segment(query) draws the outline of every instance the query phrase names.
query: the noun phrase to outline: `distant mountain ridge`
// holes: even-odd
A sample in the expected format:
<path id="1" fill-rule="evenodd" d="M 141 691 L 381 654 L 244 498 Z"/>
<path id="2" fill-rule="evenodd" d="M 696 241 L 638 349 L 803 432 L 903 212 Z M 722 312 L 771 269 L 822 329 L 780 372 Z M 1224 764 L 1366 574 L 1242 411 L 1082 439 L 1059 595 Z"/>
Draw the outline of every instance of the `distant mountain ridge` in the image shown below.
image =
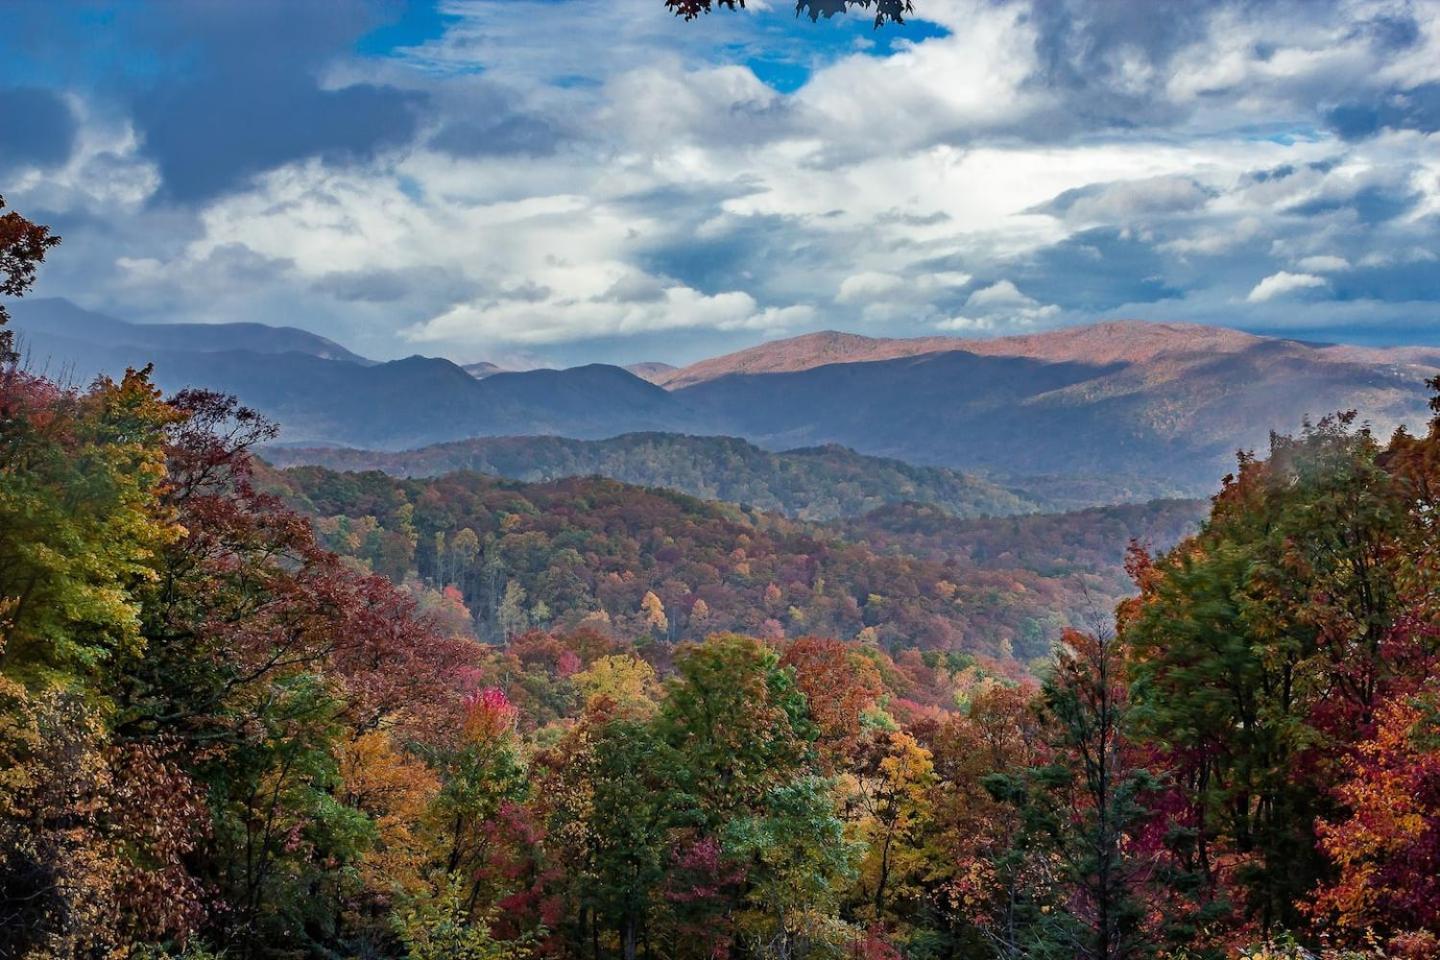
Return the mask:
<path id="1" fill-rule="evenodd" d="M 265 354 L 292 352 L 363 365 L 375 363 L 324 337 L 293 327 L 279 327 L 258 323 L 232 323 L 210 324 L 195 323 L 149 324 L 132 323 L 80 307 L 67 300 L 56 298 L 34 298 L 25 300 L 16 310 L 15 327 L 22 334 L 36 361 L 42 362 L 51 354 L 65 356 L 79 344 L 93 350 L 135 348 L 164 351 L 211 352 L 242 350 Z"/>
<path id="2" fill-rule="evenodd" d="M 824 331 L 766 343 L 683 367 L 655 380 L 673 391 L 736 374 L 795 373 L 833 364 L 881 361 L 956 351 L 983 356 L 1028 358 L 1053 362 L 1077 362 L 1097 365 L 1152 362 L 1166 356 L 1174 358 L 1239 353 L 1267 342 L 1292 343 L 1315 351 L 1318 358 L 1340 362 L 1440 364 L 1440 347 L 1366 348 L 1335 344 L 1312 344 L 1255 335 L 1228 328 L 1186 323 L 1116 320 L 1031 334 L 989 338 L 935 336 L 916 338 L 876 338 L 834 331 Z"/>
<path id="3" fill-rule="evenodd" d="M 685 417 L 681 406 L 664 390 L 615 366 L 595 364 L 562 370 L 488 371 L 480 378 L 448 360 L 415 356 L 380 364 L 305 331 L 259 324 L 132 324 L 76 307 L 66 301 L 24 300 L 14 310 L 22 351 L 28 364 L 84 382 L 97 373 L 113 375 L 153 362 L 155 382 L 168 391 L 197 385 L 233 394 L 281 424 L 284 443 L 322 443 L 397 449 L 474 436 L 563 434 L 584 439 L 648 430 L 708 432 Z"/>
<path id="4" fill-rule="evenodd" d="M 498 373 L 505 372 L 505 368 L 491 362 L 485 361 L 471 363 L 462 365 L 462 369 L 467 373 L 477 379 L 481 379 Z"/>
<path id="5" fill-rule="evenodd" d="M 672 374 L 680 368 L 667 363 L 650 361 L 626 365 L 624 369 L 636 376 L 658 385 L 663 383 Z"/>
<path id="6" fill-rule="evenodd" d="M 912 501 L 936 507 L 946 515 L 963 518 L 1034 512 L 1041 505 L 982 479 L 943 468 L 917 467 L 898 461 L 864 456 L 837 445 L 772 453 L 737 438 L 690 436 L 668 433 L 636 433 L 603 440 L 584 441 L 557 437 L 502 437 L 470 439 L 399 452 L 327 448 L 276 447 L 261 452 L 276 467 L 311 465 L 346 471 L 380 470 L 397 477 L 431 477 L 463 469 L 528 482 L 545 482 L 566 477 L 599 476 L 642 486 L 667 488 L 704 499 L 741 503 L 799 519 L 820 521 L 857 516 L 886 505 Z"/>
<path id="7" fill-rule="evenodd" d="M 837 444 L 861 454 L 972 472 L 1070 507 L 1128 499 L 1204 494 L 1232 467 L 1236 449 L 1263 449 L 1271 431 L 1293 432 L 1308 420 L 1351 408 L 1383 434 L 1402 422 L 1420 429 L 1428 419 L 1426 379 L 1440 373 L 1440 348 L 1380 348 L 1306 343 L 1190 324 L 1117 321 L 1023 336 L 976 340 L 948 337 L 889 340 L 829 332 L 778 341 L 668 372 L 648 364 L 641 370 L 664 387 L 616 366 L 595 364 L 567 369 L 490 373 L 481 380 L 447 360 L 421 357 L 375 364 L 305 331 L 251 325 L 135 325 L 23 301 L 13 310 L 30 356 L 68 365 L 80 377 L 155 361 L 157 382 L 167 390 L 194 384 L 230 392 L 282 424 L 285 443 L 395 450 L 475 437 L 554 435 L 592 441 L 637 432 L 737 437 L 770 451 Z"/>

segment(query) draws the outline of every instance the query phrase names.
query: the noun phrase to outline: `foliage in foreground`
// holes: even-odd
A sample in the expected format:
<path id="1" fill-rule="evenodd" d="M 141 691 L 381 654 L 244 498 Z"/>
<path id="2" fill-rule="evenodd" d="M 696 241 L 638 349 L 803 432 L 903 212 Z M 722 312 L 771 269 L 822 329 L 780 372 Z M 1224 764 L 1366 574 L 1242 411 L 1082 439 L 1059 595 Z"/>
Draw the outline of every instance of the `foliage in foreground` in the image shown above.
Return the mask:
<path id="1" fill-rule="evenodd" d="M 0 945 L 5 956 L 462 957 L 1099 957 L 1274 955 L 1293 930 L 1294 949 L 1431 957 L 1440 933 L 1440 691 L 1436 677 L 1436 482 L 1440 437 L 1399 435 L 1385 446 L 1339 419 L 1276 443 L 1268 461 L 1244 459 L 1201 532 L 1160 557 L 1131 554 L 1139 596 L 1120 605 L 1117 632 L 1067 633 L 1041 683 L 1002 676 L 948 653 L 891 655 L 873 641 L 715 633 L 700 643 L 666 643 L 663 603 L 645 603 L 642 634 L 594 620 L 567 629 L 519 631 L 500 647 L 478 642 L 458 592 L 399 585 L 319 546 L 311 522 L 256 486 L 247 452 L 270 428 L 229 399 L 197 391 L 163 400 L 141 372 L 74 391 L 10 368 L 0 381 L 0 755 Z"/>

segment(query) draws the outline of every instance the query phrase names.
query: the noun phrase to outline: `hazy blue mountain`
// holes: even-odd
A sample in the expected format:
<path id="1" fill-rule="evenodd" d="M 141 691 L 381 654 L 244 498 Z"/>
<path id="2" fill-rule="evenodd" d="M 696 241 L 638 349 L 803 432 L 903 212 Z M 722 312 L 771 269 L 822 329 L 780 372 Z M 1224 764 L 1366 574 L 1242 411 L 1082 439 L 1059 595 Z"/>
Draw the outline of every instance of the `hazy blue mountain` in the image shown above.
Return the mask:
<path id="1" fill-rule="evenodd" d="M 549 435 L 591 440 L 638 432 L 740 437 L 770 451 L 836 444 L 865 455 L 982 474 L 1053 508 L 1208 492 L 1231 466 L 1236 448 L 1263 449 L 1271 430 L 1295 431 L 1303 421 L 1353 408 L 1383 433 L 1402 422 L 1421 427 L 1428 417 L 1426 378 L 1440 372 L 1440 351 L 1430 348 L 1368 349 L 1259 337 L 1224 328 L 1128 321 L 1099 324 L 1019 337 L 974 340 L 952 337 L 886 340 L 829 332 L 778 341 L 676 370 L 645 363 L 632 371 L 609 365 L 508 372 L 420 357 L 375 364 L 306 331 L 255 324 L 139 325 L 82 310 L 62 301 L 21 301 L 15 312 L 29 363 L 79 379 L 153 361 L 157 382 L 167 389 L 199 384 L 232 393 L 282 423 L 284 443 L 396 450 L 477 437 Z M 682 489 L 720 488 L 723 477 L 686 478 L 688 450 L 670 447 Z M 536 446 L 506 465 L 509 473 L 550 470 L 549 453 Z"/>
<path id="2" fill-rule="evenodd" d="M 80 307 L 70 301 L 58 298 L 20 300 L 13 309 L 15 327 L 30 346 L 33 361 L 40 362 L 68 359 L 67 352 L 78 345 L 88 348 L 87 359 L 99 360 L 104 368 L 113 368 L 113 362 L 105 362 L 108 350 L 130 356 L 133 351 L 213 352 L 239 350 L 265 354 L 296 352 L 318 357 L 366 365 L 373 363 L 328 339 L 295 327 L 279 327 L 258 323 L 203 324 L 199 323 L 147 324 L 132 323 Z"/>

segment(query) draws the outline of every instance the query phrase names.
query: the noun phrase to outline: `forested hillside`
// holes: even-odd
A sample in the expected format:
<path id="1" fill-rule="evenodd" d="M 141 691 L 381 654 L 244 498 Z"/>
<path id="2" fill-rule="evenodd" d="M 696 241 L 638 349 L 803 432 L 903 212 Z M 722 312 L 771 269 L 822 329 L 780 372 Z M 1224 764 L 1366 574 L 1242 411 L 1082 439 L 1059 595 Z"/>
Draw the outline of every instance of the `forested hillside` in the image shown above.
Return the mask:
<path id="1" fill-rule="evenodd" d="M 873 511 L 862 517 L 830 525 L 844 537 L 887 552 L 968 564 L 985 569 L 1022 569 L 1056 580 L 1072 577 L 1089 581 L 1099 592 L 1097 600 L 1108 612 L 1111 598 L 1127 593 L 1132 586 L 1124 571 L 1124 554 L 1131 541 L 1151 550 L 1166 549 L 1196 530 L 1209 508 L 1205 500 L 1156 500 L 1147 502 L 1018 517 L 959 519 L 920 504 L 902 504 Z"/>
<path id="2" fill-rule="evenodd" d="M 338 448 L 270 447 L 261 452 L 268 461 L 279 466 L 317 465 L 339 470 L 380 470 L 399 477 L 424 477 L 464 470 L 528 481 L 546 481 L 569 476 L 602 476 L 632 484 L 671 489 L 701 498 L 748 505 L 806 520 L 823 520 L 862 514 L 884 505 L 909 501 L 934 505 L 948 515 L 963 517 L 1008 515 L 1036 510 L 1038 505 L 984 479 L 941 468 L 916 467 L 899 461 L 864 456 L 836 445 L 774 453 L 735 438 L 643 433 L 590 442 L 556 437 L 479 438 L 394 453 Z"/>
<path id="3" fill-rule="evenodd" d="M 519 484 L 469 472 L 406 481 L 376 472 L 342 473 L 301 466 L 266 476 L 266 483 L 315 520 L 323 542 L 397 581 L 415 580 L 436 589 L 454 585 L 483 638 L 497 643 L 528 628 L 607 624 L 623 635 L 660 644 L 699 638 L 721 629 L 775 638 L 811 633 L 866 639 L 892 650 L 913 647 L 1024 661 L 1046 655 L 1064 625 L 1084 624 L 1130 591 L 1123 570 L 1124 546 L 1131 536 L 1168 544 L 1185 528 L 1166 508 L 1133 511 L 1134 523 L 1107 524 L 1107 532 L 1122 533 L 1104 556 L 1093 542 L 1088 566 L 1062 560 L 1072 546 L 1049 532 L 1064 520 L 1015 517 L 1021 528 L 1038 522 L 1044 542 L 1023 559 L 995 558 L 996 533 L 976 527 L 975 552 L 927 549 L 922 558 L 879 538 L 875 546 L 819 526 L 800 524 L 760 511 L 592 478 L 576 478 L 541 484 Z M 1096 526 L 1111 514 L 1101 511 L 1072 521 L 1077 527 Z M 1193 521 L 1194 507 L 1179 511 Z"/>

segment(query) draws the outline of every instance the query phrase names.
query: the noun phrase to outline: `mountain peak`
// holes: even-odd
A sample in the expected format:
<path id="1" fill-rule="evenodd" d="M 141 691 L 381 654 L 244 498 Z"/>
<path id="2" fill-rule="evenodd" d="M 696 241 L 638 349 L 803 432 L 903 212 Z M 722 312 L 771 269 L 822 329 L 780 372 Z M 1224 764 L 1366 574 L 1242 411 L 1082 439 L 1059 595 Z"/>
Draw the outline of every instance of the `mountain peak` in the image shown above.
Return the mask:
<path id="1" fill-rule="evenodd" d="M 655 381 L 671 391 L 728 375 L 796 372 L 830 364 L 881 361 L 941 352 L 962 351 L 978 355 L 1024 357 L 1055 362 L 1082 362 L 1100 365 L 1141 362 L 1163 355 L 1202 352 L 1235 353 L 1266 339 L 1232 329 L 1198 324 L 1121 319 L 1036 333 L 983 339 L 952 336 L 932 336 L 913 338 L 880 338 L 829 330 L 773 341 L 687 366 Z"/>

